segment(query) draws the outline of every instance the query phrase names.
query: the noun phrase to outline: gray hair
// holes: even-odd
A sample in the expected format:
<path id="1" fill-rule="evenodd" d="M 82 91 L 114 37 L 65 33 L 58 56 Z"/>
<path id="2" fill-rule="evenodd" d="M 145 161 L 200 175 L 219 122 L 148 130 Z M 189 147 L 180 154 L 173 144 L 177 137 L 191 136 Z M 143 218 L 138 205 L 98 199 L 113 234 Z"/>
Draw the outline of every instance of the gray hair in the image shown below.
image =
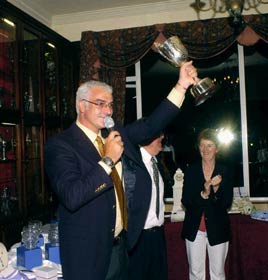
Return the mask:
<path id="1" fill-rule="evenodd" d="M 76 111 L 78 116 L 79 114 L 78 102 L 83 99 L 85 99 L 87 100 L 91 93 L 92 88 L 99 87 L 103 88 L 106 91 L 112 94 L 113 92 L 113 90 L 111 86 L 103 82 L 99 81 L 91 80 L 80 85 L 76 93 Z"/>

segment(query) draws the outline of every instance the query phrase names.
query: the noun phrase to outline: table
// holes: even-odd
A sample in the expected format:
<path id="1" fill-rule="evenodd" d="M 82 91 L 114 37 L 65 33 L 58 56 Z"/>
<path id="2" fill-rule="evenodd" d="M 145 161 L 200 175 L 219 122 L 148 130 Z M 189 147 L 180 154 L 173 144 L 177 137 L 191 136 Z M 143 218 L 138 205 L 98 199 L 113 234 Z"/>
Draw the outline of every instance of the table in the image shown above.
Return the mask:
<path id="1" fill-rule="evenodd" d="M 232 233 L 232 241 L 230 245 L 226 263 L 226 279 L 231 280 L 268 280 L 268 222 L 251 219 L 250 216 L 247 216 L 239 214 L 230 214 Z M 167 251 L 169 280 L 188 280 L 188 264 L 186 255 L 185 242 L 181 238 L 182 222 L 170 223 L 172 222 L 165 222 L 165 230 L 167 242 Z"/>

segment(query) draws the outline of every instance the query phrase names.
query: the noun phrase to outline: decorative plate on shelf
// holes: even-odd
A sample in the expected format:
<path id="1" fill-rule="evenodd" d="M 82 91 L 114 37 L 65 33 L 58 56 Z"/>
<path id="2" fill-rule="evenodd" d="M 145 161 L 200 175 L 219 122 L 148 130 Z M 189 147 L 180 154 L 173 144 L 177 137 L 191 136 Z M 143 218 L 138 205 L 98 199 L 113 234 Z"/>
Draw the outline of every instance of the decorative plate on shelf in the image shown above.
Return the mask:
<path id="1" fill-rule="evenodd" d="M 0 272 L 4 270 L 8 265 L 8 255 L 5 245 L 2 243 L 0 243 Z"/>

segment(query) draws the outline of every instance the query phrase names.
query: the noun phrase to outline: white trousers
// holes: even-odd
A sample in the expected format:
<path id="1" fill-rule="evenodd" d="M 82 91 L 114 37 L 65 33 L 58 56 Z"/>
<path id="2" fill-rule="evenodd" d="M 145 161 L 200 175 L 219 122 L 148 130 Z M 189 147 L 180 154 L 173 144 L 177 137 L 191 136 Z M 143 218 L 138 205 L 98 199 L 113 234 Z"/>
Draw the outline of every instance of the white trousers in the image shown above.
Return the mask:
<path id="1" fill-rule="evenodd" d="M 210 278 L 212 280 L 225 280 L 225 272 L 224 270 L 225 266 L 225 262 L 228 252 L 229 242 L 227 242 L 212 246 L 210 246 L 208 241 L 206 232 L 198 231 L 196 238 L 193 242 L 186 239 L 186 247 L 187 255 L 189 266 L 189 280 L 205 280 L 206 268 L 206 251 L 208 251 L 209 266 Z"/>

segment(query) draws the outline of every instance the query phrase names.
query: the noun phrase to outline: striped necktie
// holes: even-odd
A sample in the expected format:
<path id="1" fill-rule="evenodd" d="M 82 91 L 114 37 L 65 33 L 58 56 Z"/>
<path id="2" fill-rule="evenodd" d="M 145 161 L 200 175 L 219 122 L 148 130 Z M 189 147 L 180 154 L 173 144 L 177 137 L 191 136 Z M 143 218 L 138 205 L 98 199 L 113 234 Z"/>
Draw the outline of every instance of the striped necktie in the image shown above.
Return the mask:
<path id="1" fill-rule="evenodd" d="M 158 219 L 159 216 L 159 171 L 157 165 L 157 163 L 154 157 L 151 158 L 151 159 L 153 171 L 153 178 L 155 183 L 156 189 L 156 215 Z"/>

